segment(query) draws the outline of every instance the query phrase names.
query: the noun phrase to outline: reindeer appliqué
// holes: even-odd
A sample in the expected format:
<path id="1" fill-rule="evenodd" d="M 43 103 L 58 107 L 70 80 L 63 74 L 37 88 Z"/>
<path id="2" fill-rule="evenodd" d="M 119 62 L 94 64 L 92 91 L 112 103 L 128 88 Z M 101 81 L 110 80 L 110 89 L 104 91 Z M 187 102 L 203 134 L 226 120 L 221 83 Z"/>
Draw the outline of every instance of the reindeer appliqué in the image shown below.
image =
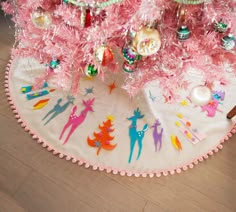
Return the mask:
<path id="1" fill-rule="evenodd" d="M 70 115 L 68 121 L 65 125 L 60 135 L 59 139 L 61 140 L 66 130 L 66 129 L 70 127 L 69 133 L 68 134 L 63 144 L 63 145 L 67 143 L 68 140 L 72 134 L 76 129 L 77 127 L 83 123 L 86 117 L 88 112 L 93 112 L 93 110 L 92 106 L 95 99 L 95 98 L 84 101 L 83 99 L 83 104 L 85 107 L 85 109 L 81 111 L 80 115 L 76 115 L 75 113 L 77 109 L 77 106 L 74 106 Z"/>
<path id="2" fill-rule="evenodd" d="M 130 153 L 128 161 L 129 163 L 131 162 L 134 149 L 136 142 L 138 142 L 138 154 L 136 160 L 138 160 L 141 154 L 142 150 L 142 141 L 144 137 L 145 133 L 146 130 L 147 132 L 148 126 L 146 123 L 141 131 L 137 131 L 137 124 L 136 124 L 138 119 L 141 119 L 145 116 L 143 115 L 142 114 L 138 107 L 135 111 L 134 109 L 134 116 L 129 117 L 128 120 L 131 121 L 131 125 L 129 127 L 130 145 Z"/>
<path id="3" fill-rule="evenodd" d="M 56 106 L 55 104 L 54 106 L 43 118 L 42 120 L 44 120 L 51 114 L 52 114 L 50 118 L 46 121 L 44 125 L 48 124 L 49 122 L 61 113 L 62 113 L 67 109 L 70 104 L 73 104 L 74 98 L 75 97 L 69 96 L 67 98 L 68 101 L 63 105 L 61 105 L 62 99 L 63 98 L 58 99 Z"/>
<path id="4" fill-rule="evenodd" d="M 153 125 L 150 127 L 154 128 L 153 133 L 154 144 L 155 146 L 155 150 L 157 153 L 157 150 L 161 151 L 160 150 L 162 146 L 162 141 L 163 129 L 162 127 L 159 133 L 158 130 L 158 126 L 162 125 L 161 124 L 158 119 L 157 119 Z"/>

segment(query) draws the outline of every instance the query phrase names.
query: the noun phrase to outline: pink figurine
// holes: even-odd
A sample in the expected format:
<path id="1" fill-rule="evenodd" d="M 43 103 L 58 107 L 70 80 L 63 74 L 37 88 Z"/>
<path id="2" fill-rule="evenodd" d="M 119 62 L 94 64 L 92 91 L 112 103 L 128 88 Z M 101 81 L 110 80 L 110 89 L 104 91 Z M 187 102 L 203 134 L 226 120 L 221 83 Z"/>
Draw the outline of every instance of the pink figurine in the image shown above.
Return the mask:
<path id="1" fill-rule="evenodd" d="M 216 113 L 218 105 L 219 105 L 219 102 L 215 99 L 211 100 L 207 105 L 203 106 L 201 106 L 202 110 L 203 111 L 207 111 L 207 116 L 212 117 L 214 117 Z"/>

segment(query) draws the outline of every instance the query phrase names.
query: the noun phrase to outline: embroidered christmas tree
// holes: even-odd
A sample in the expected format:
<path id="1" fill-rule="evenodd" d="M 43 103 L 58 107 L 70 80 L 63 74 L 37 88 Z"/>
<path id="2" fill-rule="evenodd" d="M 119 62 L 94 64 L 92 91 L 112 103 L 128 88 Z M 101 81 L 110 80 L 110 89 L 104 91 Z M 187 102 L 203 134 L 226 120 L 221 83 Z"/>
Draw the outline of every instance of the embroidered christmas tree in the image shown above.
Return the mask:
<path id="1" fill-rule="evenodd" d="M 115 130 L 111 128 L 113 126 L 112 121 L 115 119 L 111 116 L 108 116 L 106 121 L 103 122 L 103 125 L 99 125 L 100 132 L 96 133 L 96 132 L 93 133 L 94 137 L 94 139 L 92 139 L 89 137 L 88 136 L 87 141 L 89 146 L 97 148 L 97 154 L 98 156 L 101 150 L 102 149 L 110 151 L 114 149 L 117 145 L 118 144 L 111 144 L 111 141 L 115 138 L 109 134 Z"/>

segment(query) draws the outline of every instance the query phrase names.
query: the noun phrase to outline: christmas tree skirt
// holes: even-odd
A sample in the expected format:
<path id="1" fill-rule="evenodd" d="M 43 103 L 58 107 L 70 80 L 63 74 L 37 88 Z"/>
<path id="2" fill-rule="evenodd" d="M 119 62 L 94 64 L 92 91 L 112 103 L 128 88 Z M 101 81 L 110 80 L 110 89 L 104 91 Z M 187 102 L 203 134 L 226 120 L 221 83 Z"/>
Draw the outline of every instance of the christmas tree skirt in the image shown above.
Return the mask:
<path id="1" fill-rule="evenodd" d="M 124 73 L 116 74 L 107 78 L 104 82 L 97 78 L 90 79 L 85 77 L 80 80 L 79 89 L 79 94 L 73 98 L 69 92 L 53 87 L 49 80 L 42 89 L 36 90 L 32 88 L 35 78 L 45 71 L 45 66 L 41 65 L 32 59 L 19 59 L 14 61 L 8 66 L 6 91 L 19 123 L 32 135 L 35 140 L 54 154 L 78 164 L 87 167 L 123 175 L 148 176 L 157 176 L 178 173 L 194 166 L 222 148 L 222 144 L 236 131 L 235 118 L 231 120 L 226 119 L 226 114 L 234 105 L 236 101 L 236 80 L 225 86 L 215 83 L 212 88 L 212 100 L 204 107 L 194 105 L 189 98 L 190 90 L 196 86 L 204 84 L 199 76 L 192 69 L 189 73 L 190 88 L 186 91 L 176 90 L 180 95 L 180 100 L 173 104 L 169 98 L 162 95 L 156 80 L 145 86 L 136 97 L 130 98 L 126 91 L 121 88 Z M 233 77 L 228 73 L 229 79 Z"/>

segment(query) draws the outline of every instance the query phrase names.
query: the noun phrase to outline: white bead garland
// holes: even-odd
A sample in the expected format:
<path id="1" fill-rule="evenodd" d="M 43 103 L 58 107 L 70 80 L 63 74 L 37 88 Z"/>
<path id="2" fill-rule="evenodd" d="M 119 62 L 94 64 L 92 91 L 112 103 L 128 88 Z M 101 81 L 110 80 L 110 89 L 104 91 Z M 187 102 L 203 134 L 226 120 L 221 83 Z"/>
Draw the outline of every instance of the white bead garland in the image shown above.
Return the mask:
<path id="1" fill-rule="evenodd" d="M 118 3 L 124 1 L 122 0 L 110 0 L 100 3 L 89 4 L 85 2 L 74 0 L 68 0 L 68 2 L 77 6 L 82 7 L 100 8 L 105 8 L 110 6 L 110 5 Z"/>

